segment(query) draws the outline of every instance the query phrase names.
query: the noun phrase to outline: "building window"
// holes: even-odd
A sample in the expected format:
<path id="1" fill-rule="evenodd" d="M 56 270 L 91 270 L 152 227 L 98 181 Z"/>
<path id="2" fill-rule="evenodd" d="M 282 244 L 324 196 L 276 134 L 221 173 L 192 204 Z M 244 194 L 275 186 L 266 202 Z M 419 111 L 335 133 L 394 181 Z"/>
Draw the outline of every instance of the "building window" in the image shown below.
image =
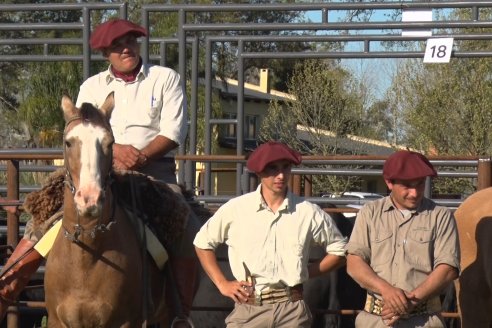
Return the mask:
<path id="1" fill-rule="evenodd" d="M 257 136 L 257 132 L 258 128 L 257 126 L 258 122 L 258 116 L 254 116 L 246 115 L 245 118 L 245 125 L 244 129 L 245 135 L 244 134 L 245 139 L 250 139 L 255 140 Z"/>
<path id="2" fill-rule="evenodd" d="M 258 132 L 259 116 L 257 115 L 245 115 L 244 124 L 244 138 L 247 139 L 256 140 Z M 223 137 L 228 138 L 237 138 L 237 131 L 236 124 L 226 124 L 223 129 Z M 224 113 L 224 119 L 236 119 L 236 113 Z"/>

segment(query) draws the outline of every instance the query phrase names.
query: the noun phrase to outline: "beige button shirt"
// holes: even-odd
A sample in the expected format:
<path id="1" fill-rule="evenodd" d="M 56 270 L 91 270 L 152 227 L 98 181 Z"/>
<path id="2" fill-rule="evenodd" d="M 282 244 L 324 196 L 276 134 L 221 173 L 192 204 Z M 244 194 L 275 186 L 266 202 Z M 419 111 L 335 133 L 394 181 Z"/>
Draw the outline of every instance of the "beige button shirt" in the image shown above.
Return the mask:
<path id="1" fill-rule="evenodd" d="M 256 291 L 258 292 L 268 287 L 279 288 L 287 286 L 293 286 L 308 280 L 308 273 L 307 268 L 310 246 L 314 244 L 322 245 L 327 253 L 339 256 L 344 256 L 345 239 L 336 227 L 332 218 L 318 206 L 302 199 L 289 192 L 276 214 L 268 208 L 261 195 L 259 186 L 256 191 L 235 198 L 222 205 L 216 213 L 201 229 L 195 237 L 194 245 L 202 249 L 216 249 L 218 245 L 224 243 L 228 245 L 228 256 L 233 275 L 238 280 L 246 280 L 243 260 L 256 278 Z"/>
<path id="2" fill-rule="evenodd" d="M 447 208 L 438 206 L 431 200 L 424 198 L 420 207 L 414 211 L 409 211 L 405 217 L 394 205 L 389 196 L 366 204 L 358 213 L 353 231 L 347 246 L 347 253 L 357 255 L 370 265 L 377 275 L 394 286 L 410 291 L 420 285 L 437 265 L 446 264 L 459 269 L 460 258 L 459 249 L 459 243 L 456 225 L 453 215 Z"/>
<path id="3" fill-rule="evenodd" d="M 87 102 L 99 107 L 104 101 L 110 92 L 115 91 L 115 107 L 112 113 L 110 122 L 114 134 L 115 142 L 119 144 L 132 145 L 138 149 L 142 149 L 159 134 L 179 144 L 183 144 L 187 131 L 187 119 L 185 99 L 181 88 L 179 74 L 170 68 L 154 65 L 142 65 L 136 80 L 132 82 L 126 82 L 114 76 L 110 69 L 88 78 L 81 86 L 77 100 L 76 106 L 80 107 L 82 103 Z"/>

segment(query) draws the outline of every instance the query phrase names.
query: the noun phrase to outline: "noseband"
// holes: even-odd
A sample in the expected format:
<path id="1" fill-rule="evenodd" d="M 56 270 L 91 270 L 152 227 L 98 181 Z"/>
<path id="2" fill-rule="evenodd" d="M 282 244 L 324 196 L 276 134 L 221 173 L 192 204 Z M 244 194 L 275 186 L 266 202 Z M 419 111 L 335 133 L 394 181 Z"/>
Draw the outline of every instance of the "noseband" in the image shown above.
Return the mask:
<path id="1" fill-rule="evenodd" d="M 117 222 L 114 218 L 115 210 L 115 202 L 112 197 L 110 200 L 111 211 L 111 215 L 107 224 L 101 222 L 104 211 L 101 212 L 96 224 L 92 229 L 87 229 L 82 226 L 80 222 L 80 217 L 78 212 L 76 209 L 77 217 L 77 222 L 73 227 L 73 233 L 70 233 L 68 229 L 63 225 L 64 235 L 69 241 L 76 243 L 80 242 L 79 237 L 84 234 L 89 236 L 93 239 L 95 239 L 98 232 L 103 233 L 110 230 L 111 226 Z M 65 184 L 70 190 L 73 197 L 75 197 L 76 189 L 75 185 L 74 185 L 72 176 L 68 167 L 66 159 L 64 155 L 65 179 Z M 108 185 L 112 187 L 114 182 L 113 177 L 113 169 L 111 167 L 103 182 L 103 196 L 106 197 L 106 189 Z M 66 122 L 64 130 L 64 135 L 65 137 L 69 125 L 76 120 L 81 120 L 90 124 L 91 120 L 82 118 L 80 115 L 75 115 Z M 111 150 L 110 157 L 111 166 L 113 161 L 112 158 L 113 155 Z M 113 197 L 116 193 L 112 193 Z"/>

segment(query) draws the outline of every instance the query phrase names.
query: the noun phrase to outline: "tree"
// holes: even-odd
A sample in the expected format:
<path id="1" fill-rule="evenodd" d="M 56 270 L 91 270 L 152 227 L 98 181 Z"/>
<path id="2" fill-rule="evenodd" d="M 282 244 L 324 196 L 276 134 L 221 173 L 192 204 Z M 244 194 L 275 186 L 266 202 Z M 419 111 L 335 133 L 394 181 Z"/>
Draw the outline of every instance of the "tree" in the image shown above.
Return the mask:
<path id="1" fill-rule="evenodd" d="M 399 108 L 401 137 L 399 141 L 410 147 L 430 154 L 447 155 L 468 155 L 473 156 L 490 154 L 492 150 L 492 135 L 489 128 L 492 124 L 492 107 L 490 103 L 492 96 L 492 80 L 490 74 L 492 67 L 492 58 L 452 58 L 450 64 L 425 64 L 418 60 L 408 60 L 398 68 L 391 91 L 385 100 L 392 104 L 398 104 Z M 441 192 L 459 193 L 472 191 L 471 181 L 465 183 L 461 180 L 452 181 L 440 178 L 436 180 L 437 188 Z M 470 40 L 455 42 L 455 50 L 473 50 L 478 51 L 488 49 L 488 45 L 484 41 Z M 459 19 L 464 20 L 471 19 L 469 11 L 457 9 L 450 14 L 450 19 L 454 20 Z M 490 29 L 464 30 L 462 33 L 490 33 Z M 484 10 L 481 14 L 481 19 L 491 18 L 491 10 Z"/>
<path id="2" fill-rule="evenodd" d="M 346 147 L 349 135 L 357 135 L 362 128 L 363 110 L 361 100 L 355 89 L 351 74 L 332 62 L 319 60 L 307 60 L 296 65 L 288 84 L 288 93 L 293 96 L 282 103 L 278 101 L 272 102 L 267 116 L 261 126 L 260 133 L 261 140 L 280 140 L 287 143 L 304 154 L 313 155 L 323 155 L 356 154 L 362 152 L 361 148 Z M 357 178 L 328 176 L 316 176 L 314 185 L 317 192 L 325 191 L 338 192 L 344 192 L 357 183 Z M 303 139 L 299 138 L 299 133 L 303 133 Z"/>

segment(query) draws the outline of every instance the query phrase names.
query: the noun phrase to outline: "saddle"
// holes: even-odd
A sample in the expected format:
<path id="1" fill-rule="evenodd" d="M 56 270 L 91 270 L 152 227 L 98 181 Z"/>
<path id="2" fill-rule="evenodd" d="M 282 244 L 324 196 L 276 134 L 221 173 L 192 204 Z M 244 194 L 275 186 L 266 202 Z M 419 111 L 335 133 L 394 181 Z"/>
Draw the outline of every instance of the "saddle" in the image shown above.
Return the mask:
<path id="1" fill-rule="evenodd" d="M 186 200 L 183 196 L 176 193 L 164 183 L 159 182 L 148 176 L 134 171 L 116 171 L 112 176 L 111 187 L 118 205 L 133 213 L 135 217 L 140 218 L 151 230 L 165 247 L 173 243 L 184 232 L 190 210 Z M 53 225 L 54 218 L 60 218 L 54 214 L 62 210 L 65 184 L 65 169 L 58 169 L 50 175 L 41 189 L 27 195 L 24 204 L 25 211 L 32 215 L 34 229 L 43 234 Z"/>

